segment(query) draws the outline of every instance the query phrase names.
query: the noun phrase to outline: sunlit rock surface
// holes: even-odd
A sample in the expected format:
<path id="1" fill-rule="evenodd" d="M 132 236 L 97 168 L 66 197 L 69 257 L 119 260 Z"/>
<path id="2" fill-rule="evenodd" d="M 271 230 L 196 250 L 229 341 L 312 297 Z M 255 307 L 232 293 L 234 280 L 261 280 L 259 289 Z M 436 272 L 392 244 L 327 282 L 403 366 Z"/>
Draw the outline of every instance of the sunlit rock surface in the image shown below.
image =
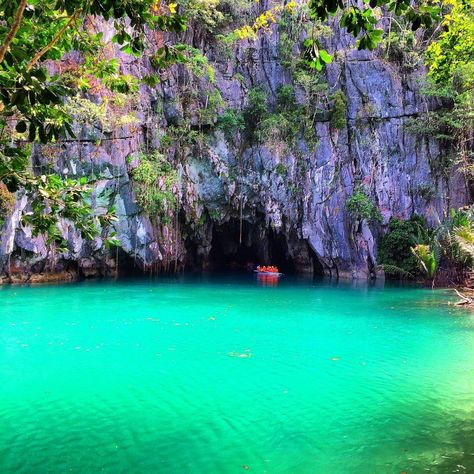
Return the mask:
<path id="1" fill-rule="evenodd" d="M 454 167 L 447 177 L 432 166 L 443 153 L 434 139 L 412 136 L 406 128 L 406 121 L 433 107 L 418 91 L 423 71 L 405 72 L 378 53 L 360 52 L 351 49 L 351 39 L 336 30 L 327 42 L 329 51 L 338 51 L 334 62 L 324 71 L 330 92 L 341 90 L 347 98 L 346 127 L 332 129 L 326 112 L 314 124 L 319 142 L 313 152 L 301 137 L 294 152 L 272 144 L 245 143 L 241 140 L 229 140 L 211 123 L 204 131 L 207 137 L 205 146 L 172 146 L 167 158 L 179 172 L 179 182 L 175 190 L 178 204 L 165 222 L 154 216 L 143 213 L 135 201 L 131 174 L 141 148 L 160 146 L 160 138 L 167 126 L 180 124 L 185 113 L 193 119 L 193 105 L 184 110 L 176 95 L 187 75 L 183 67 L 174 67 L 161 75 L 162 83 L 154 90 L 142 85 L 135 109 L 137 123 L 105 131 L 99 127 L 85 127 L 78 131 L 80 138 L 61 145 L 52 159 L 50 149 L 37 148 L 34 161 L 40 165 L 53 162 L 57 171 L 70 176 L 93 175 L 98 178 L 96 196 L 106 195 L 105 202 L 96 202 L 96 207 L 114 205 L 119 220 L 116 229 L 122 248 L 109 252 L 101 240 L 85 243 L 66 222 L 62 230 L 69 243 L 69 252 L 61 255 L 46 247 L 42 239 L 32 237 L 29 229 L 18 229 L 19 214 L 26 204 L 21 200 L 3 232 L 2 260 L 28 274 L 46 270 L 70 270 L 86 276 L 112 274 L 121 268 L 125 271 L 174 271 L 184 269 L 214 269 L 220 266 L 246 268 L 260 262 L 274 262 L 287 271 L 324 274 L 336 277 L 365 278 L 377 275 L 377 243 L 391 217 L 407 218 L 413 213 L 423 214 L 433 222 L 450 208 L 464 205 L 468 197 L 464 180 Z M 250 88 L 258 85 L 264 88 L 272 102 L 280 85 L 292 84 L 292 75 L 280 63 L 277 30 L 253 43 L 244 42 L 236 45 L 231 59 L 222 54 L 211 36 L 201 36 L 191 28 L 186 35 L 188 43 L 202 46 L 215 70 L 216 85 L 226 106 L 242 111 Z M 346 202 L 358 183 L 363 183 L 382 213 L 383 224 L 353 221 L 346 208 Z M 117 52 L 124 73 L 144 74 L 152 68 L 146 58 L 134 59 Z M 421 188 L 434 190 L 428 197 L 420 192 Z M 286 171 L 283 175 L 275 170 L 280 163 Z M 296 87 L 296 97 L 303 95 Z"/>

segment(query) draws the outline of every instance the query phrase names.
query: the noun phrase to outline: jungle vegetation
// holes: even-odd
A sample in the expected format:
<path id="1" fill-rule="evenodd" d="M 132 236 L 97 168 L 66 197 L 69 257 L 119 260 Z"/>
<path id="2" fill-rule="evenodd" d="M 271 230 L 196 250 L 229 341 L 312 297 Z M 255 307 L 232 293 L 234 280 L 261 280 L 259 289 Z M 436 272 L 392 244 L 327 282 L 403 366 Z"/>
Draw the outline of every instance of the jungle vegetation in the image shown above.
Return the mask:
<path id="1" fill-rule="evenodd" d="M 237 41 L 253 41 L 279 23 L 284 27 L 280 46 L 282 58 L 294 74 L 295 82 L 304 89 L 308 102 L 326 93 L 318 75 L 338 52 L 324 49 L 323 37 L 334 20 L 355 38 L 355 48 L 372 50 L 382 47 L 387 56 L 398 57 L 407 69 L 423 62 L 429 67 L 425 93 L 443 100 L 441 111 L 427 113 L 425 119 L 413 125 L 413 133 L 434 134 L 450 144 L 455 156 L 444 164 L 461 163 L 469 181 L 474 173 L 472 152 L 474 105 L 474 1 L 444 0 L 439 2 L 399 0 L 372 0 L 359 4 L 339 0 L 275 1 L 266 9 L 251 0 L 182 0 L 171 2 L 156 0 L 0 0 L 0 214 L 2 219 L 11 211 L 20 195 L 28 195 L 31 210 L 22 217 L 35 233 L 47 235 L 50 242 L 64 243 L 57 224 L 61 218 L 69 219 L 88 240 L 100 234 L 114 222 L 114 209 L 94 215 L 90 202 L 93 178 L 68 178 L 32 167 L 31 156 L 35 143 L 48 144 L 75 139 L 75 122 L 93 117 L 105 120 L 104 110 L 83 100 L 82 94 L 102 87 L 117 98 L 134 96 L 140 84 L 155 88 L 160 82 L 160 72 L 176 64 L 186 65 L 196 76 L 205 75 L 212 86 L 213 73 L 203 52 L 182 42 L 183 33 L 194 21 L 221 38 L 223 47 Z M 289 87 L 280 89 L 275 110 L 268 110 L 261 89 L 250 90 L 247 107 L 242 113 L 228 109 L 219 115 L 220 96 L 214 91 L 200 111 L 202 125 L 215 122 L 228 137 L 240 132 L 255 140 L 276 137 L 291 147 L 300 131 L 296 111 L 303 117 L 304 134 L 309 143 L 318 143 L 311 133 L 314 117 L 305 105 L 296 105 L 293 89 Z M 432 235 L 410 240 L 410 262 L 399 262 L 381 248 L 382 262 L 409 274 L 415 273 L 415 266 L 432 279 L 441 260 L 439 248 L 451 245 L 467 261 L 472 238 L 471 212 L 460 211 L 464 220 L 451 215 L 440 219 L 440 231 L 432 231 Z M 137 178 L 136 190 L 142 205 L 162 210 L 164 200 L 174 204 L 170 191 L 175 176 L 159 157 L 160 150 L 155 154 L 145 154 L 135 174 Z M 112 40 L 124 53 L 137 56 L 148 55 L 156 73 L 138 77 L 121 74 L 118 61 L 103 54 L 106 44 L 103 33 L 93 29 L 94 17 L 108 21 L 113 32 Z M 379 213 L 363 189 L 359 187 L 347 204 L 348 211 L 357 219 L 380 220 Z M 340 91 L 326 99 L 332 104 L 331 125 L 335 128 L 344 127 L 346 99 Z M 182 126 L 170 130 L 161 143 L 171 143 L 179 137 L 192 141 L 200 140 L 200 132 Z M 292 42 L 300 40 L 294 23 L 306 25 L 298 57 L 292 53 Z M 53 67 L 76 54 L 81 58 L 70 67 Z M 393 238 L 401 223 L 391 222 L 386 239 Z M 162 34 L 163 41 L 153 45 L 150 39 L 150 31 Z M 152 163 L 159 163 L 158 172 L 148 173 Z M 165 179 L 165 188 L 156 187 L 155 180 Z M 191 92 L 184 86 L 181 93 L 184 97 Z M 388 31 L 381 26 L 388 23 Z"/>

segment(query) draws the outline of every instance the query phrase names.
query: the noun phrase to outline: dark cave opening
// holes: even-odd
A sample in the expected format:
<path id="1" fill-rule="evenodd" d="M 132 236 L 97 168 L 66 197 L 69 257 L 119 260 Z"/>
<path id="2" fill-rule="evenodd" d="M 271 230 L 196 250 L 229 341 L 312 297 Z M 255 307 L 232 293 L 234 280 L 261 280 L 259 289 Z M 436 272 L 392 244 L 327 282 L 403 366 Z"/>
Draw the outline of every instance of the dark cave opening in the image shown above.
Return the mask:
<path id="1" fill-rule="evenodd" d="M 290 257 L 287 242 L 285 236 L 272 230 L 268 231 L 268 262 L 264 262 L 264 264 L 269 264 L 277 266 L 282 273 L 297 273 L 297 268 L 294 259 Z"/>
<path id="2" fill-rule="evenodd" d="M 242 221 L 242 242 L 240 242 L 240 220 L 233 219 L 228 222 L 214 227 L 211 250 L 209 254 L 208 264 L 209 270 L 220 271 L 250 271 L 256 268 L 257 265 L 263 263 L 264 242 L 255 238 L 256 229 L 248 221 Z"/>
<path id="3" fill-rule="evenodd" d="M 116 271 L 116 275 L 120 277 L 130 276 L 134 277 L 142 275 L 146 272 L 143 265 L 139 258 L 135 258 L 119 248 L 118 250 L 116 249 L 112 252 L 117 252 L 115 255 L 117 267 Z"/>
<path id="4" fill-rule="evenodd" d="M 299 240 L 297 247 L 302 250 L 291 255 L 288 245 L 287 236 L 258 224 L 254 224 L 242 220 L 242 238 L 240 242 L 240 220 L 232 219 L 226 223 L 215 226 L 213 230 L 212 245 L 207 262 L 206 269 L 213 271 L 253 271 L 257 265 L 276 265 L 280 271 L 287 274 L 306 273 L 312 272 L 316 275 L 323 275 L 323 269 L 316 257 L 305 241 Z"/>

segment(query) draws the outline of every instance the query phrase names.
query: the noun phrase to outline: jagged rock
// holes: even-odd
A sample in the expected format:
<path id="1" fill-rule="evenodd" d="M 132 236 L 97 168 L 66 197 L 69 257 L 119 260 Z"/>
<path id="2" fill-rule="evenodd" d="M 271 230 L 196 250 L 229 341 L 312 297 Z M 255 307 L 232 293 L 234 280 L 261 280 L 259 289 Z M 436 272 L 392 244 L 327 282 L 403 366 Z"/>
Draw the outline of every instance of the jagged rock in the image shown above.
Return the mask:
<path id="1" fill-rule="evenodd" d="M 353 40 L 336 27 L 327 47 L 338 53 L 325 72 L 331 91 L 341 90 L 347 98 L 347 125 L 340 129 L 331 128 L 329 109 L 319 114 L 315 127 L 319 142 L 314 151 L 300 138 L 297 154 L 282 147 L 236 143 L 208 124 L 208 148 L 172 147 L 169 157 L 179 171 L 178 206 L 165 222 L 157 216 L 146 216 L 135 202 L 130 170 L 137 165 L 137 153 L 147 145 L 159 143 L 164 124 L 180 126 L 184 111 L 176 99 L 183 73 L 179 67 L 167 72 L 158 91 L 141 87 L 137 113 L 142 123 L 137 129 L 122 127 L 108 135 L 89 128 L 83 135 L 83 140 L 65 144 L 56 157 L 55 165 L 58 171 L 77 176 L 92 174 L 98 177 L 96 196 L 106 189 L 112 189 L 111 201 L 115 206 L 119 220 L 116 229 L 121 245 L 120 261 L 126 256 L 144 268 L 178 269 L 187 266 L 210 269 L 218 248 L 230 258 L 267 260 L 277 254 L 291 262 L 295 270 L 348 278 L 383 278 L 383 272 L 377 269 L 377 241 L 391 217 L 407 218 L 415 211 L 433 222 L 449 208 L 465 205 L 468 194 L 462 175 L 454 168 L 448 177 L 435 171 L 431 165 L 442 152 L 434 139 L 413 137 L 406 128 L 407 120 L 434 106 L 419 93 L 419 80 L 424 71 L 420 70 L 407 74 L 372 52 L 352 50 Z M 292 83 L 291 73 L 280 64 L 277 34 L 265 35 L 254 43 L 243 42 L 236 45 L 232 60 L 222 56 L 211 37 L 197 38 L 190 28 L 190 44 L 204 44 L 215 70 L 215 82 L 226 106 L 242 110 L 249 87 L 257 84 L 265 88 L 273 102 L 279 86 Z M 44 242 L 32 237 L 29 229 L 19 228 L 20 215 L 27 204 L 24 197 L 20 197 L 14 212 L 4 227 L 0 249 L 0 263 L 4 264 L 8 255 L 28 266 L 18 255 L 28 251 L 30 268 L 49 257 Z M 69 243 L 69 255 L 56 255 L 56 261 L 77 261 L 85 276 L 104 274 L 100 262 L 106 258 L 105 268 L 114 268 L 115 260 L 104 251 L 103 242 L 85 243 L 67 223 L 62 224 Z M 346 202 L 358 183 L 364 183 L 382 213 L 383 225 L 364 222 L 356 223 L 346 210 Z M 116 50 L 124 71 L 150 68 L 148 60 L 127 57 Z M 47 161 L 46 151 L 37 147 L 34 155 L 39 163 Z M 435 189 L 435 196 L 423 197 L 418 191 L 422 186 Z M 282 174 L 277 173 L 278 165 L 286 171 Z"/>

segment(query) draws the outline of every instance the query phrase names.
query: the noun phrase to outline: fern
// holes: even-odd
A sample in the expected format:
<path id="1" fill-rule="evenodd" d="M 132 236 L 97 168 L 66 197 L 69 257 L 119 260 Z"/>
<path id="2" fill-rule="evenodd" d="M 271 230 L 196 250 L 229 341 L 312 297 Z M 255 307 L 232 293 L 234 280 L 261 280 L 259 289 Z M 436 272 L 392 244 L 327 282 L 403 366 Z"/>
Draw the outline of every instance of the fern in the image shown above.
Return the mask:
<path id="1" fill-rule="evenodd" d="M 414 279 L 415 277 L 413 274 L 406 270 L 402 268 L 395 265 L 385 264 L 379 266 L 379 268 L 383 269 L 386 274 L 394 275 L 398 275 L 401 278 L 410 279 Z"/>

